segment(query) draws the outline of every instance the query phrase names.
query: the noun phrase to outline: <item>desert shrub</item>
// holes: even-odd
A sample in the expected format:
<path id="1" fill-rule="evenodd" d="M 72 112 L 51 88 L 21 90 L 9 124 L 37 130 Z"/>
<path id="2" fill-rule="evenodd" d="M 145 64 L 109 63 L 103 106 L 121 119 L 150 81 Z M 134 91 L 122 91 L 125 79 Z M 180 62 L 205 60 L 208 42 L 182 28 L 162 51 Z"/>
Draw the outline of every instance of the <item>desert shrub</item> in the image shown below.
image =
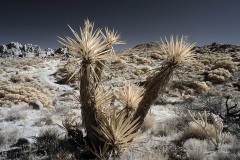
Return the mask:
<path id="1" fill-rule="evenodd" d="M 155 135 L 166 136 L 170 134 L 172 132 L 178 132 L 183 130 L 187 125 L 190 120 L 190 118 L 188 116 L 184 115 L 182 116 L 177 116 L 173 118 L 169 119 L 166 120 L 162 122 L 158 122 L 158 124 L 157 124 L 155 129 L 153 130 L 153 134 Z"/>
<path id="2" fill-rule="evenodd" d="M 208 144 L 206 141 L 202 141 L 197 139 L 189 139 L 184 143 L 183 147 L 184 147 L 187 154 L 187 157 L 192 160 L 204 160 L 205 155 L 206 155 Z"/>
<path id="3" fill-rule="evenodd" d="M 216 69 L 215 69 L 211 71 L 208 72 L 208 76 L 207 76 L 209 81 L 213 82 L 214 83 L 222 83 L 227 81 L 232 77 L 231 73 L 227 70 L 223 68 L 218 68 Z"/>
<path id="4" fill-rule="evenodd" d="M 28 76 L 19 76 L 21 77 L 16 77 L 13 82 L 8 81 L 8 79 L 3 79 L 3 81 L 0 81 L 0 97 L 1 101 L 0 104 L 2 104 L 8 102 L 16 102 L 14 103 L 20 102 L 24 102 L 28 104 L 32 101 L 36 100 L 40 100 L 43 105 L 47 107 L 53 106 L 52 105 L 52 101 L 49 97 L 49 93 L 48 90 L 44 89 L 43 85 L 34 80 L 35 81 L 28 81 Z M 17 83 L 18 83 L 18 85 L 14 84 Z"/>
<path id="5" fill-rule="evenodd" d="M 52 155 L 53 153 L 57 152 L 58 147 L 59 145 L 58 136 L 59 134 L 57 130 L 53 128 L 50 128 L 46 130 L 41 130 L 39 134 L 39 136 L 35 137 L 36 142 L 35 143 L 37 150 L 37 154 L 41 155 L 42 156 Z"/>
<path id="6" fill-rule="evenodd" d="M 169 159 L 168 155 L 165 155 L 163 154 L 161 149 L 157 148 L 153 148 L 153 149 L 150 150 L 152 151 L 146 150 L 143 152 L 131 150 L 126 151 L 120 158 L 120 160 L 124 160 L 128 159 L 135 160 L 167 160 Z"/>
<path id="7" fill-rule="evenodd" d="M 11 145 L 17 142 L 18 139 L 20 135 L 20 130 L 18 129 L 14 129 L 10 131 L 11 132 L 1 131 L 0 134 L 3 138 L 4 137 L 2 145 L 9 145 L 9 144 Z"/>
<path id="8" fill-rule="evenodd" d="M 22 114 L 21 110 L 16 109 L 12 109 L 7 112 L 7 116 L 5 117 L 5 121 L 17 121 L 26 117 Z"/>
<path id="9" fill-rule="evenodd" d="M 239 160 L 240 158 L 240 154 L 228 154 L 224 153 L 226 154 L 222 153 L 220 153 L 215 156 L 214 157 L 215 160 Z"/>
<path id="10" fill-rule="evenodd" d="M 1 131 L 0 133 L 0 147 L 1 147 L 5 144 L 6 140 L 6 136 L 5 138 L 4 133 L 3 135 Z"/>
<path id="11" fill-rule="evenodd" d="M 207 86 L 206 82 L 203 82 L 195 81 L 194 80 L 193 85 L 195 89 L 198 94 L 202 94 L 207 93 L 210 88 Z"/>
<path id="12" fill-rule="evenodd" d="M 31 74 L 15 74 L 17 75 L 13 75 L 10 80 L 11 80 L 11 82 L 15 83 L 28 82 L 33 81 L 33 78 Z"/>
<path id="13" fill-rule="evenodd" d="M 233 134 L 229 132 L 225 135 L 223 143 L 226 144 L 233 145 L 231 148 L 233 149 L 234 148 L 238 145 L 239 145 L 238 139 L 239 140 L 236 135 Z"/>
<path id="14" fill-rule="evenodd" d="M 239 71 L 238 70 L 237 64 L 232 61 L 227 60 L 223 60 L 221 61 L 217 61 L 212 68 L 212 69 L 223 68 L 227 70 L 232 73 L 237 72 L 235 71 Z"/>
<path id="15" fill-rule="evenodd" d="M 153 127 L 156 122 L 155 118 L 152 116 L 148 115 L 148 117 L 147 115 L 141 127 L 141 130 L 144 132 L 150 129 L 153 129 Z"/>
<path id="16" fill-rule="evenodd" d="M 191 117 L 193 121 L 194 122 L 202 129 L 202 133 L 204 132 L 209 140 L 210 140 L 215 147 L 216 150 L 220 149 L 220 148 L 224 141 L 224 139 L 227 133 L 222 133 L 223 129 L 223 121 L 219 116 L 212 113 L 211 114 L 207 114 L 206 110 L 205 112 L 201 114 L 199 112 L 196 114 L 193 113 L 189 111 L 188 112 Z M 211 118 L 212 124 L 209 124 L 208 119 L 209 116 L 211 116 Z M 212 128 L 210 131 L 209 128 Z"/>

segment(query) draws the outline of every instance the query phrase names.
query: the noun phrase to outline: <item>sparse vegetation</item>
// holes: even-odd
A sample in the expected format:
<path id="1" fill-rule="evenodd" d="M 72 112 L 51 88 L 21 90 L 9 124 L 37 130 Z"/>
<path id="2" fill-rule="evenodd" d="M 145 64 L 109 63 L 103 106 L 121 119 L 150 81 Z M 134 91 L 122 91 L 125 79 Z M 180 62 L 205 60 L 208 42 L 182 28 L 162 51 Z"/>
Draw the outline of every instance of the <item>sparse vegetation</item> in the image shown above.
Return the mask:
<path id="1" fill-rule="evenodd" d="M 114 30 L 94 28 L 94 23 L 86 20 L 79 34 L 70 27 L 75 38 L 66 37 L 59 40 L 65 47 L 66 51 L 75 56 L 70 59 L 66 60 L 46 60 L 38 59 L 29 61 L 13 59 L 11 63 L 1 58 L 0 63 L 6 67 L 0 69 L 0 100 L 1 110 L 0 143 L 1 147 L 10 146 L 8 150 L 0 152 L 0 157 L 11 159 L 65 159 L 69 160 L 82 159 L 177 159 L 239 159 L 239 111 L 239 93 L 235 92 L 239 82 L 237 75 L 239 68 L 238 54 L 220 54 L 214 52 L 214 46 L 200 48 L 188 43 L 186 37 L 166 39 L 156 43 L 139 45 L 132 49 L 115 52 L 112 45 L 125 43 L 120 40 L 120 35 Z M 8 123 L 13 123 L 23 131 L 27 129 L 26 123 L 30 123 L 34 134 L 29 134 L 28 139 L 21 139 L 20 130 L 11 130 L 13 134 L 6 134 L 9 130 Z M 34 101 L 39 101 L 40 107 L 30 107 Z M 40 74 L 46 77 L 39 78 L 35 72 L 40 71 L 39 67 L 43 69 Z M 16 63 L 18 69 L 8 67 Z M 36 135 L 39 128 L 44 128 L 39 135 Z M 180 84 L 177 78 L 185 78 Z M 19 108 L 15 110 L 16 107 L 25 108 L 23 113 Z M 26 142 L 26 144 L 18 146 L 19 142 Z M 49 72 L 48 76 L 42 72 Z"/>

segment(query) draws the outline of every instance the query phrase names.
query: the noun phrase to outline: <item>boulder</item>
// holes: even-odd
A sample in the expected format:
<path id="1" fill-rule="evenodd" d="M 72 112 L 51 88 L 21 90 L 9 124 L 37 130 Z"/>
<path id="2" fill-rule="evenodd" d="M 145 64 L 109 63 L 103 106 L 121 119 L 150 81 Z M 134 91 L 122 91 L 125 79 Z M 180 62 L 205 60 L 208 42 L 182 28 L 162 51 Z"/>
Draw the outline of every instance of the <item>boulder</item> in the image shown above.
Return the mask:
<path id="1" fill-rule="evenodd" d="M 37 45 L 29 44 L 25 44 L 22 49 L 24 53 L 24 56 L 29 57 L 34 57 L 40 54 L 41 52 L 41 48 Z"/>
<path id="2" fill-rule="evenodd" d="M 17 42 L 12 42 L 6 45 L 8 49 L 10 49 L 14 48 L 20 50 L 21 50 L 23 46 L 21 46 L 23 45 Z"/>
<path id="3" fill-rule="evenodd" d="M 22 57 L 22 53 L 20 49 L 16 48 L 12 48 L 12 49 L 7 50 L 12 53 L 8 53 L 10 54 L 14 57 Z"/>
<path id="4" fill-rule="evenodd" d="M 0 45 L 0 53 L 3 53 L 7 51 L 7 46 L 5 45 Z"/>
<path id="5" fill-rule="evenodd" d="M 38 56 L 40 58 L 47 58 L 47 55 L 45 51 L 41 51 Z"/>
<path id="6" fill-rule="evenodd" d="M 53 49 L 49 48 L 45 49 L 44 51 L 47 57 L 54 56 L 54 52 Z"/>

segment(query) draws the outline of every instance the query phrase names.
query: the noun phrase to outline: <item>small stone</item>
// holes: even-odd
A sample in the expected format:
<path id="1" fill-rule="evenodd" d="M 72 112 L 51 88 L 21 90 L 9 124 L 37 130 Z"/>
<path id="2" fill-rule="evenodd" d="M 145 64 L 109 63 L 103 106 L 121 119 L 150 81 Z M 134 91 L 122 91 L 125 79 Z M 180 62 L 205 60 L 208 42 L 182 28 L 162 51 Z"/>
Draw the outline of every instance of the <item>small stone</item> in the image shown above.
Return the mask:
<path id="1" fill-rule="evenodd" d="M 21 139 L 18 139 L 17 143 L 9 147 L 21 147 L 25 145 L 28 145 L 29 143 L 29 141 L 28 140 L 24 138 L 19 138 Z"/>
<path id="2" fill-rule="evenodd" d="M 38 110 L 43 108 L 43 104 L 38 100 L 33 100 L 35 101 L 31 101 L 29 104 L 29 106 L 33 109 L 34 109 Z"/>

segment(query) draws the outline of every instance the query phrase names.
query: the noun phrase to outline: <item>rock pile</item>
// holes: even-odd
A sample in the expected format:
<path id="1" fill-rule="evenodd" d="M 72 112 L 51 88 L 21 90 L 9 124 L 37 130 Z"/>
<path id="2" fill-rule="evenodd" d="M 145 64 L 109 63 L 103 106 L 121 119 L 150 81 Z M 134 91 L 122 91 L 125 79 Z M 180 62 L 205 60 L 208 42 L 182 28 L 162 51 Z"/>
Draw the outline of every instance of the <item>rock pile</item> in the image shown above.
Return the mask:
<path id="1" fill-rule="evenodd" d="M 32 58 L 34 57 L 45 58 L 59 56 L 68 57 L 72 56 L 68 53 L 68 49 L 66 47 L 62 47 L 54 50 L 50 48 L 48 48 L 43 50 L 39 47 L 41 46 L 30 44 L 25 44 L 23 45 L 17 42 L 12 42 L 6 45 L 0 45 L 0 58 L 13 57 L 23 57 Z"/>

